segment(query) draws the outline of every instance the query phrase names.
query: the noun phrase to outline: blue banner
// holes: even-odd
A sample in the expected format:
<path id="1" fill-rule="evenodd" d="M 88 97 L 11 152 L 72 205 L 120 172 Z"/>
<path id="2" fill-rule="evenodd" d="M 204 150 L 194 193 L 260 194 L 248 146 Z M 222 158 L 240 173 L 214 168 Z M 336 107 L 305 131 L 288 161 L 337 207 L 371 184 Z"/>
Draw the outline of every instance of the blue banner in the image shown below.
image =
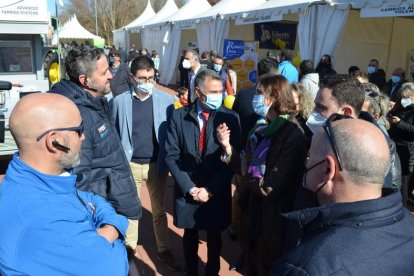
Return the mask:
<path id="1" fill-rule="evenodd" d="M 224 40 L 224 46 L 223 57 L 232 60 L 240 57 L 244 54 L 244 50 L 245 42 L 241 40 Z"/>

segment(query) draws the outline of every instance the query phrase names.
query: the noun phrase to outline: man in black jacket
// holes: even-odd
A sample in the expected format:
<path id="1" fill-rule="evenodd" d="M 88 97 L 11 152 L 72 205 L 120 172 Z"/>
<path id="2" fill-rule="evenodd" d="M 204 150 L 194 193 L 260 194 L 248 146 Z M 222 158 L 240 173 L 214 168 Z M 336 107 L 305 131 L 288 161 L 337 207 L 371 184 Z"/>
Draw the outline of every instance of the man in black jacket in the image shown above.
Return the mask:
<path id="1" fill-rule="evenodd" d="M 405 73 L 404 69 L 400 68 L 395 68 L 394 70 L 391 78 L 386 84 L 383 88 L 383 92 L 389 96 L 392 102 L 396 102 L 400 100 L 400 98 L 398 98 L 398 93 L 402 85 L 403 84 L 408 81 L 405 78 Z"/>
<path id="2" fill-rule="evenodd" d="M 297 246 L 285 254 L 274 267 L 272 275 L 412 275 L 413 265 L 410 261 L 414 255 L 414 216 L 402 206 L 400 193 L 390 189 L 382 189 L 384 178 L 389 166 L 390 158 L 388 144 L 379 128 L 368 122 L 358 119 L 331 121 L 332 117 L 314 135 L 302 184 L 315 195 L 320 206 L 291 213 L 285 214 L 288 219 L 295 223 L 301 228 L 303 235 Z"/>
<path id="3" fill-rule="evenodd" d="M 110 65 L 109 69 L 112 74 L 112 79 L 110 79 L 110 85 L 113 98 L 121 94 L 126 91 L 128 91 L 133 84 L 132 83 L 130 77 L 130 71 L 126 63 L 121 62 L 121 57 L 122 55 L 120 51 L 113 50 L 110 55 L 109 62 L 110 60 Z"/>
<path id="4" fill-rule="evenodd" d="M 141 205 L 129 165 L 117 133 L 111 122 L 107 100 L 104 95 L 110 93 L 110 82 L 112 75 L 109 69 L 107 58 L 102 49 L 94 48 L 72 48 L 65 59 L 65 65 L 69 80 L 64 79 L 52 86 L 51 92 L 66 96 L 76 104 L 80 111 L 83 120 L 85 140 L 82 144 L 80 165 L 73 172 L 78 175 L 77 188 L 81 190 L 92 192 L 106 198 L 114 207 L 117 212 L 133 220 L 138 220 L 141 216 Z"/>

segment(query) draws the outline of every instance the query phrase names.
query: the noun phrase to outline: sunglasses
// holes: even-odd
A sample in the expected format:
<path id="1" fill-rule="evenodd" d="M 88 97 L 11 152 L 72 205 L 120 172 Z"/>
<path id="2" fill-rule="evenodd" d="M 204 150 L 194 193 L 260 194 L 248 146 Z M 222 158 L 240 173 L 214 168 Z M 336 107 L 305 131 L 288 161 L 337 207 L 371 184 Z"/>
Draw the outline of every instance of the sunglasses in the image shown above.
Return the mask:
<path id="1" fill-rule="evenodd" d="M 52 131 L 73 131 L 77 132 L 78 136 L 81 137 L 84 131 L 84 127 L 83 120 L 80 125 L 76 127 L 61 128 L 51 129 L 46 131 L 40 135 L 36 138 L 36 141 L 39 141 L 45 136 Z"/>
<path id="2" fill-rule="evenodd" d="M 334 134 L 332 130 L 332 122 L 344 119 L 354 119 L 351 117 L 346 115 L 342 115 L 337 113 L 333 113 L 323 124 L 323 128 L 326 133 L 328 137 L 333 150 L 336 158 L 338 161 L 338 166 L 340 171 L 342 171 L 342 163 L 338 153 L 338 150 L 336 145 L 335 140 Z"/>

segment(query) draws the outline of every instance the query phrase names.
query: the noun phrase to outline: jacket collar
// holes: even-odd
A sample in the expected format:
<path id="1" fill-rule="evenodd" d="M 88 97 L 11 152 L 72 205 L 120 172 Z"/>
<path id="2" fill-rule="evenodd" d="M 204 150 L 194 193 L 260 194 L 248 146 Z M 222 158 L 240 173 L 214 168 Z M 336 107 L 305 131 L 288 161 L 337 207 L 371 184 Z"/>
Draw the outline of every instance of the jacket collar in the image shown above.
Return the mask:
<path id="1" fill-rule="evenodd" d="M 106 109 L 107 104 L 107 100 L 104 96 L 100 97 L 94 97 L 88 92 L 73 82 L 69 80 L 64 79 L 59 82 L 55 84 L 51 87 L 51 91 L 58 93 L 67 97 L 73 101 L 76 105 L 80 105 L 99 112 Z"/>
<path id="2" fill-rule="evenodd" d="M 50 175 L 42 173 L 36 170 L 28 165 L 19 158 L 19 154 L 15 153 L 11 162 L 10 163 L 6 173 L 5 178 L 17 183 L 33 187 L 47 192 L 59 194 L 73 193 L 75 190 L 76 179 L 76 175 Z"/>
<path id="3" fill-rule="evenodd" d="M 378 199 L 347 203 L 340 203 L 301 210 L 284 214 L 282 215 L 289 220 L 294 221 L 306 232 L 310 232 L 315 230 L 333 226 L 362 227 L 368 227 L 391 224 L 403 219 L 404 214 L 401 196 L 399 192 L 389 188 L 384 188 L 382 197 Z"/>

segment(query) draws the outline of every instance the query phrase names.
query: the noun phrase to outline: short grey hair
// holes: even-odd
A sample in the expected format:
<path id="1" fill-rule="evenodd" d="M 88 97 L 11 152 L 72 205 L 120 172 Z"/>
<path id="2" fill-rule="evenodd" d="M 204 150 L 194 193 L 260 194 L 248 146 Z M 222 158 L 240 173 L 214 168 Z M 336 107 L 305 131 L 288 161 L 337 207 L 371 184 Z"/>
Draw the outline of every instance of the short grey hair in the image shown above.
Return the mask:
<path id="1" fill-rule="evenodd" d="M 200 61 L 200 58 L 199 53 L 193 50 L 190 50 L 186 52 L 189 53 L 187 52 L 192 53 L 193 59 L 197 59 L 195 60 Z"/>
<path id="2" fill-rule="evenodd" d="M 337 147 L 338 154 L 341 160 L 342 169 L 347 172 L 352 181 L 357 184 L 362 184 L 367 182 L 383 184 L 385 176 L 386 176 L 390 168 L 390 153 L 385 156 L 380 152 L 378 151 L 367 150 L 363 143 L 358 142 L 358 136 L 349 128 L 342 125 L 338 126 L 335 122 L 332 125 L 332 129 L 335 139 L 335 143 Z"/>
<path id="3" fill-rule="evenodd" d="M 213 80 L 217 80 L 221 82 L 222 80 L 221 76 L 215 71 L 213 70 L 208 69 L 200 72 L 196 75 L 195 84 L 195 86 L 199 88 L 199 89 L 203 89 L 205 84 L 206 79 L 209 78 Z"/>
<path id="4" fill-rule="evenodd" d="M 96 70 L 97 66 L 97 61 L 102 58 L 107 58 L 103 50 L 99 48 L 93 48 L 85 47 L 79 46 L 81 47 L 76 47 L 70 50 L 67 55 L 65 59 L 65 63 L 66 71 L 68 75 L 70 80 L 78 84 L 79 84 L 79 76 L 84 75 L 88 77 Z"/>

